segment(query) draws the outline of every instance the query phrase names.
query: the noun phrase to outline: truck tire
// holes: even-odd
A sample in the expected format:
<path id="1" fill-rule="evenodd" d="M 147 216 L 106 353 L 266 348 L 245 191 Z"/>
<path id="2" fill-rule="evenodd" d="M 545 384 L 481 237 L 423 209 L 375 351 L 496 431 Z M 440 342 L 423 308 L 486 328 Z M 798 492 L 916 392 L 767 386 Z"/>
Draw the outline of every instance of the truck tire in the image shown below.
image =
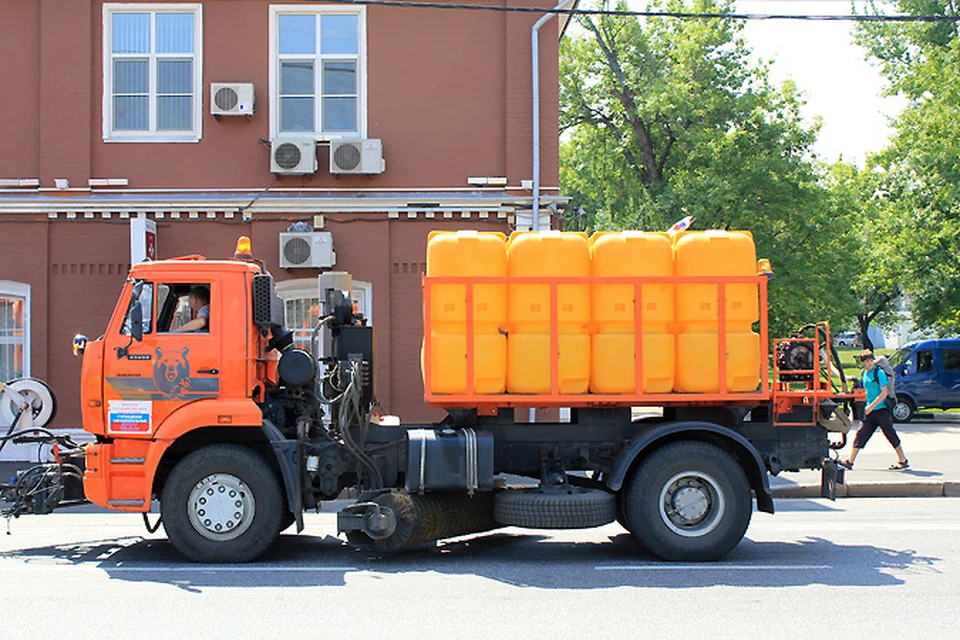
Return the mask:
<path id="1" fill-rule="evenodd" d="M 260 455 L 242 446 L 224 444 L 210 446 L 194 451 L 178 463 L 168 477 L 161 498 L 161 511 L 164 527 L 170 541 L 179 552 L 192 561 L 229 563 L 250 561 L 262 554 L 278 537 L 286 507 L 280 484 L 272 469 Z"/>
<path id="2" fill-rule="evenodd" d="M 732 455 L 711 444 L 695 441 L 683 441 L 666 445 L 643 460 L 630 479 L 626 490 L 624 506 L 633 535 L 654 554 L 668 561 L 711 561 L 719 559 L 735 547 L 743 537 L 751 518 L 752 506 L 751 489 L 744 470 Z"/>
<path id="3" fill-rule="evenodd" d="M 567 489 L 514 489 L 497 492 L 494 497 L 494 518 L 502 525 L 547 529 L 586 528 L 601 526 L 614 521 L 616 517 L 616 500 L 613 494 L 603 490 L 571 487 Z"/>
<path id="4" fill-rule="evenodd" d="M 916 410 L 916 406 L 910 398 L 904 395 L 897 394 L 897 404 L 892 408 L 891 415 L 895 423 L 907 423 L 915 416 Z"/>

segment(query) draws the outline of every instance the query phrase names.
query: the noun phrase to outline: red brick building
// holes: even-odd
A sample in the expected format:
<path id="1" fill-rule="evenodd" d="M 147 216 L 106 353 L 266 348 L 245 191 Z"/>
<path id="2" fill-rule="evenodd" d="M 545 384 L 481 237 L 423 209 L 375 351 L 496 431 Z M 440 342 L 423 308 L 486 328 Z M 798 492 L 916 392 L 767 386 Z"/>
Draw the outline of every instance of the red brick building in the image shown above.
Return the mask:
<path id="1" fill-rule="evenodd" d="M 377 330 L 378 397 L 384 409 L 409 421 L 438 417 L 423 405 L 419 365 L 422 323 L 420 282 L 428 231 L 469 228 L 508 231 L 531 220 L 533 157 L 531 27 L 543 14 L 311 2 L 251 0 L 146 3 L 46 0 L 4 0 L 0 5 L 0 76 L 4 90 L 0 111 L 0 377 L 30 375 L 49 381 L 60 401 L 55 427 L 78 426 L 79 361 L 71 356 L 73 334 L 100 335 L 107 322 L 142 231 L 131 232 L 132 220 L 155 224 L 156 254 L 161 258 L 197 253 L 228 258 L 239 235 L 247 235 L 278 281 L 292 327 L 308 323 L 321 265 L 328 264 L 326 252 L 281 256 L 281 234 L 296 223 L 315 242 L 333 241 L 336 270 L 353 273 L 356 297 Z M 552 19 L 540 30 L 541 213 L 559 204 L 557 154 L 557 42 L 563 20 Z M 510 6 L 552 7 L 552 0 L 511 0 Z M 505 2 L 479 0 L 495 8 Z"/>

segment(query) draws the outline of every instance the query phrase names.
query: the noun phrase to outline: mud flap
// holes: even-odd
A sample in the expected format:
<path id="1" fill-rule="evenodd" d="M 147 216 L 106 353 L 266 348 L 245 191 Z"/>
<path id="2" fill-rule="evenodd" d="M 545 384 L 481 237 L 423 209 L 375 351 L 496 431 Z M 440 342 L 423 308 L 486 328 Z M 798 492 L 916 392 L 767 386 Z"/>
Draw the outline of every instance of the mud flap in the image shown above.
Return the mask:
<path id="1" fill-rule="evenodd" d="M 835 501 L 837 493 L 837 486 L 844 484 L 845 478 L 845 469 L 836 463 L 836 461 L 830 458 L 823 459 L 821 470 L 821 488 L 820 493 L 821 497 Z"/>

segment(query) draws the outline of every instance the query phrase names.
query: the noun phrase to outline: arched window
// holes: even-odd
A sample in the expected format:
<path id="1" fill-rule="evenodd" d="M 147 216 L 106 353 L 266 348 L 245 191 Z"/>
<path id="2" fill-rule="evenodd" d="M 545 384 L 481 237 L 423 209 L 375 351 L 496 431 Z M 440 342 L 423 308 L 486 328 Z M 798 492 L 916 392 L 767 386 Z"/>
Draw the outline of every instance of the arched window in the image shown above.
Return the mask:
<path id="1" fill-rule="evenodd" d="M 293 332 L 296 346 L 310 351 L 310 341 L 313 330 L 319 318 L 319 284 L 317 278 L 305 278 L 280 282 L 276 284 L 277 295 L 284 301 L 286 327 Z M 368 282 L 353 280 L 351 294 L 355 309 L 367 319 L 368 324 L 372 324 L 372 285 Z M 322 343 L 320 356 L 324 355 Z"/>
<path id="2" fill-rule="evenodd" d="M 30 375 L 30 285 L 0 279 L 0 380 L 9 380 Z"/>

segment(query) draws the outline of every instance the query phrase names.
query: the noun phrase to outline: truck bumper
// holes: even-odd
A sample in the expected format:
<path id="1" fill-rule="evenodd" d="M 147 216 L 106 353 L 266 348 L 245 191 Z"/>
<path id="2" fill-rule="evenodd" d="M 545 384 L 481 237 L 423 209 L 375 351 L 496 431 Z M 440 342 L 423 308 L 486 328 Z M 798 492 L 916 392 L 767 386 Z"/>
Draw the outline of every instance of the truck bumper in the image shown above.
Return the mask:
<path id="1" fill-rule="evenodd" d="M 147 474 L 146 451 L 142 457 L 130 455 L 129 446 L 123 446 L 124 451 L 118 452 L 117 443 L 111 444 L 90 444 L 85 447 L 86 455 L 86 466 L 83 483 L 85 496 L 92 503 L 114 510 L 136 512 L 146 512 L 150 509 L 153 474 Z"/>

